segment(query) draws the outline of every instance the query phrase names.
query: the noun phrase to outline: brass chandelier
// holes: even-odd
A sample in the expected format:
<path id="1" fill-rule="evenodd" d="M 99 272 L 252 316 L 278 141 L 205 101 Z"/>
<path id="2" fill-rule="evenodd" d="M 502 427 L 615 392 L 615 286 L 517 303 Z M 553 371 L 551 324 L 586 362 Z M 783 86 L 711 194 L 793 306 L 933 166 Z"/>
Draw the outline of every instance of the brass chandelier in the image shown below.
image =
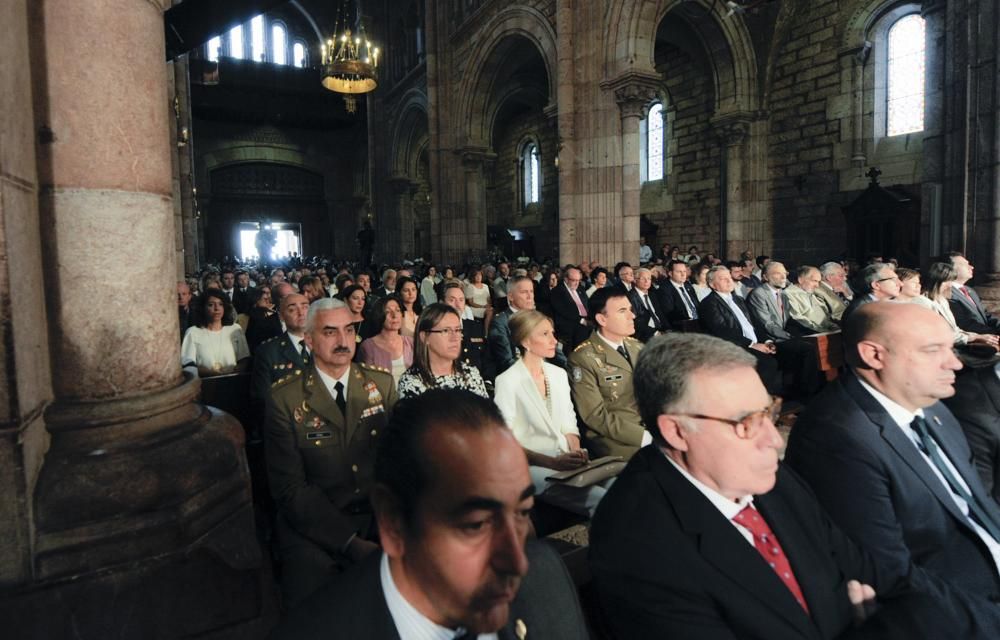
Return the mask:
<path id="1" fill-rule="evenodd" d="M 330 91 L 343 94 L 347 112 L 354 114 L 357 109 L 356 95 L 369 93 L 377 87 L 377 71 L 380 49 L 372 44 L 368 37 L 362 22 L 360 9 L 355 7 L 353 14 L 356 20 L 352 22 L 351 0 L 344 0 L 336 20 L 334 36 L 322 45 L 322 85 Z M 356 24 L 356 31 L 352 31 L 352 24 Z"/>

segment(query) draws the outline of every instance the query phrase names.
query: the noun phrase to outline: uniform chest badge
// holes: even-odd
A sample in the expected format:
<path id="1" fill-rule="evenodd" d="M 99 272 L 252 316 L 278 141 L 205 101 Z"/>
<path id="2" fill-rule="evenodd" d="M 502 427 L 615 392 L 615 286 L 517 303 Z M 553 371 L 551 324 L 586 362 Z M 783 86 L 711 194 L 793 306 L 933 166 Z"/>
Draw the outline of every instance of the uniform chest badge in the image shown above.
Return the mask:
<path id="1" fill-rule="evenodd" d="M 572 373 L 572 377 L 575 382 L 580 382 L 582 379 L 582 370 L 578 367 L 573 367 Z"/>
<path id="2" fill-rule="evenodd" d="M 383 399 L 376 385 L 373 381 L 367 381 L 364 387 L 368 394 L 368 402 L 369 406 L 382 405 Z"/>

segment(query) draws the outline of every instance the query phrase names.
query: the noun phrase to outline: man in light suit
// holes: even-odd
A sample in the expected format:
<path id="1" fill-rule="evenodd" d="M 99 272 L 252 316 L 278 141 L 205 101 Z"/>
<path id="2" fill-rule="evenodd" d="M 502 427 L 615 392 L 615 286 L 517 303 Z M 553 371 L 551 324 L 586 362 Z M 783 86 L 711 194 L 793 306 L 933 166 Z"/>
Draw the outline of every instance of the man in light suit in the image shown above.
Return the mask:
<path id="1" fill-rule="evenodd" d="M 333 638 L 357 640 L 393 640 L 420 638 L 586 640 L 587 633 L 572 581 L 554 550 L 543 542 L 526 543 L 534 490 L 524 454 L 493 403 L 462 390 L 437 389 L 399 403 L 378 447 L 375 464 L 375 486 L 372 497 L 384 550 L 336 579 L 292 613 L 272 635 L 273 640 L 315 640 Z"/>
<path id="2" fill-rule="evenodd" d="M 939 399 L 952 396 L 955 373 L 962 365 L 952 351 L 954 336 L 947 323 L 934 312 L 917 305 L 878 302 L 865 305 L 848 318 L 844 336 L 846 362 L 852 369 L 826 388 L 797 419 L 788 444 L 785 461 L 806 479 L 833 520 L 896 576 L 909 576 L 913 586 L 954 610 L 971 610 L 977 626 L 958 638 L 1000 638 L 1000 507 L 987 493 L 970 461 L 970 451 L 959 424 Z"/>
<path id="3" fill-rule="evenodd" d="M 955 386 L 956 394 L 943 400 L 958 420 L 971 448 L 974 464 L 987 491 L 1000 503 L 1000 370 L 996 364 L 965 369 L 957 375 Z"/>
<path id="4" fill-rule="evenodd" d="M 820 269 L 809 265 L 802 265 L 797 271 L 796 284 L 791 285 L 785 289 L 784 294 L 787 305 L 789 317 L 804 330 L 809 333 L 820 333 L 840 330 L 831 314 L 831 307 L 816 293 L 822 290 Z"/>
<path id="5" fill-rule="evenodd" d="M 953 252 L 947 255 L 957 274 L 956 282 L 951 289 L 950 307 L 960 329 L 976 333 L 987 334 L 1000 334 L 1000 319 L 985 309 L 977 292 L 965 284 L 972 279 L 974 272 L 974 267 L 961 253 Z"/>
<path id="6" fill-rule="evenodd" d="M 843 266 L 839 262 L 829 261 L 821 265 L 820 270 L 822 281 L 815 293 L 825 305 L 830 315 L 836 322 L 840 322 L 849 302 L 854 297 L 846 282 L 846 272 Z"/>
<path id="7" fill-rule="evenodd" d="M 781 262 L 771 261 L 764 268 L 762 275 L 764 281 L 763 285 L 752 290 L 746 300 L 752 314 L 763 328 L 767 339 L 778 341 L 790 339 L 792 335 L 786 327 L 789 317 L 787 309 L 787 302 L 783 296 L 783 292 L 787 284 L 787 270 Z"/>
<path id="8" fill-rule="evenodd" d="M 266 460 L 269 484 L 277 507 L 276 538 L 282 562 L 281 586 L 286 607 L 294 606 L 325 583 L 331 576 L 358 562 L 379 547 L 365 537 L 372 535 L 372 512 L 368 500 L 373 474 L 374 451 L 396 398 L 396 388 L 390 372 L 352 363 L 356 341 L 352 314 L 341 300 L 325 298 L 311 304 L 306 320 L 304 340 L 312 356 L 312 366 L 276 382 L 272 388 L 264 428 Z"/>
<path id="9" fill-rule="evenodd" d="M 784 442 L 774 425 L 779 407 L 754 372 L 755 362 L 742 348 L 706 335 L 673 333 L 654 338 L 644 349 L 636 368 L 635 391 L 653 444 L 641 450 L 618 477 L 597 510 L 590 532 L 590 565 L 605 616 L 618 639 L 663 638 L 693 640 L 823 640 L 835 638 L 944 638 L 947 630 L 960 634 L 962 628 L 945 626 L 948 621 L 929 598 L 923 600 L 930 609 L 914 606 L 901 580 L 886 579 L 866 554 L 831 523 L 797 475 L 779 465 L 778 452 Z M 852 608 L 878 597 L 883 609 L 855 630 Z"/>

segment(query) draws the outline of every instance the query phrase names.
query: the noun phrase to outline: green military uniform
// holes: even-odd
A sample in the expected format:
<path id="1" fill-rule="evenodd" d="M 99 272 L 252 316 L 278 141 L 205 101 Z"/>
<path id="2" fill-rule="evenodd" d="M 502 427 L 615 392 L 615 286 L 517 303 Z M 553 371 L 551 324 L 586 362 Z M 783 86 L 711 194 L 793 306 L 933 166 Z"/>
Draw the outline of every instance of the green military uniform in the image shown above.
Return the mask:
<path id="1" fill-rule="evenodd" d="M 304 358 L 296 348 L 293 340 L 287 332 L 279 336 L 268 339 L 260 345 L 254 355 L 254 361 L 251 391 L 251 397 L 261 403 L 265 402 L 270 394 L 270 389 L 275 382 L 292 374 L 300 374 L 309 364 L 309 358 Z"/>
<path id="2" fill-rule="evenodd" d="M 625 339 L 624 345 L 631 359 L 631 364 L 596 333 L 592 333 L 588 339 L 579 344 L 569 358 L 573 399 L 578 413 L 585 426 L 585 436 L 592 458 L 614 455 L 630 458 L 640 447 L 645 431 L 639 415 L 632 384 L 633 365 L 637 362 L 642 343 L 631 337 Z"/>
<path id="3" fill-rule="evenodd" d="M 346 393 L 346 418 L 314 366 L 280 380 L 273 386 L 265 424 L 265 451 L 269 482 L 278 512 L 276 528 L 283 568 L 282 587 L 288 604 L 294 604 L 319 587 L 347 562 L 342 553 L 355 534 L 366 535 L 373 520 L 367 498 L 373 482 L 373 467 L 378 438 L 388 421 L 388 412 L 398 397 L 391 373 L 381 368 L 351 364 Z"/>

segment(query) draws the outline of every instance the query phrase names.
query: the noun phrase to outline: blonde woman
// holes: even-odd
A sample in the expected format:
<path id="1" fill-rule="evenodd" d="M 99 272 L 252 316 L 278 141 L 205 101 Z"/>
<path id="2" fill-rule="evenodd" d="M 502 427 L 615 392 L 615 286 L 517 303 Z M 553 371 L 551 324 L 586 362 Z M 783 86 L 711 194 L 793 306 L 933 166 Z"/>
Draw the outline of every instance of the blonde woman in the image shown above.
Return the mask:
<path id="1" fill-rule="evenodd" d="M 495 402 L 503 414 L 507 424 L 525 451 L 537 498 L 573 512 L 592 517 L 609 484 L 579 488 L 548 482 L 545 478 L 557 471 L 574 469 L 588 463 L 589 455 L 581 446 L 567 375 L 564 369 L 544 361 L 555 356 L 557 342 L 552 321 L 540 311 L 519 311 L 510 318 L 511 339 L 521 355 L 513 365 L 497 377 L 495 383 Z"/>

